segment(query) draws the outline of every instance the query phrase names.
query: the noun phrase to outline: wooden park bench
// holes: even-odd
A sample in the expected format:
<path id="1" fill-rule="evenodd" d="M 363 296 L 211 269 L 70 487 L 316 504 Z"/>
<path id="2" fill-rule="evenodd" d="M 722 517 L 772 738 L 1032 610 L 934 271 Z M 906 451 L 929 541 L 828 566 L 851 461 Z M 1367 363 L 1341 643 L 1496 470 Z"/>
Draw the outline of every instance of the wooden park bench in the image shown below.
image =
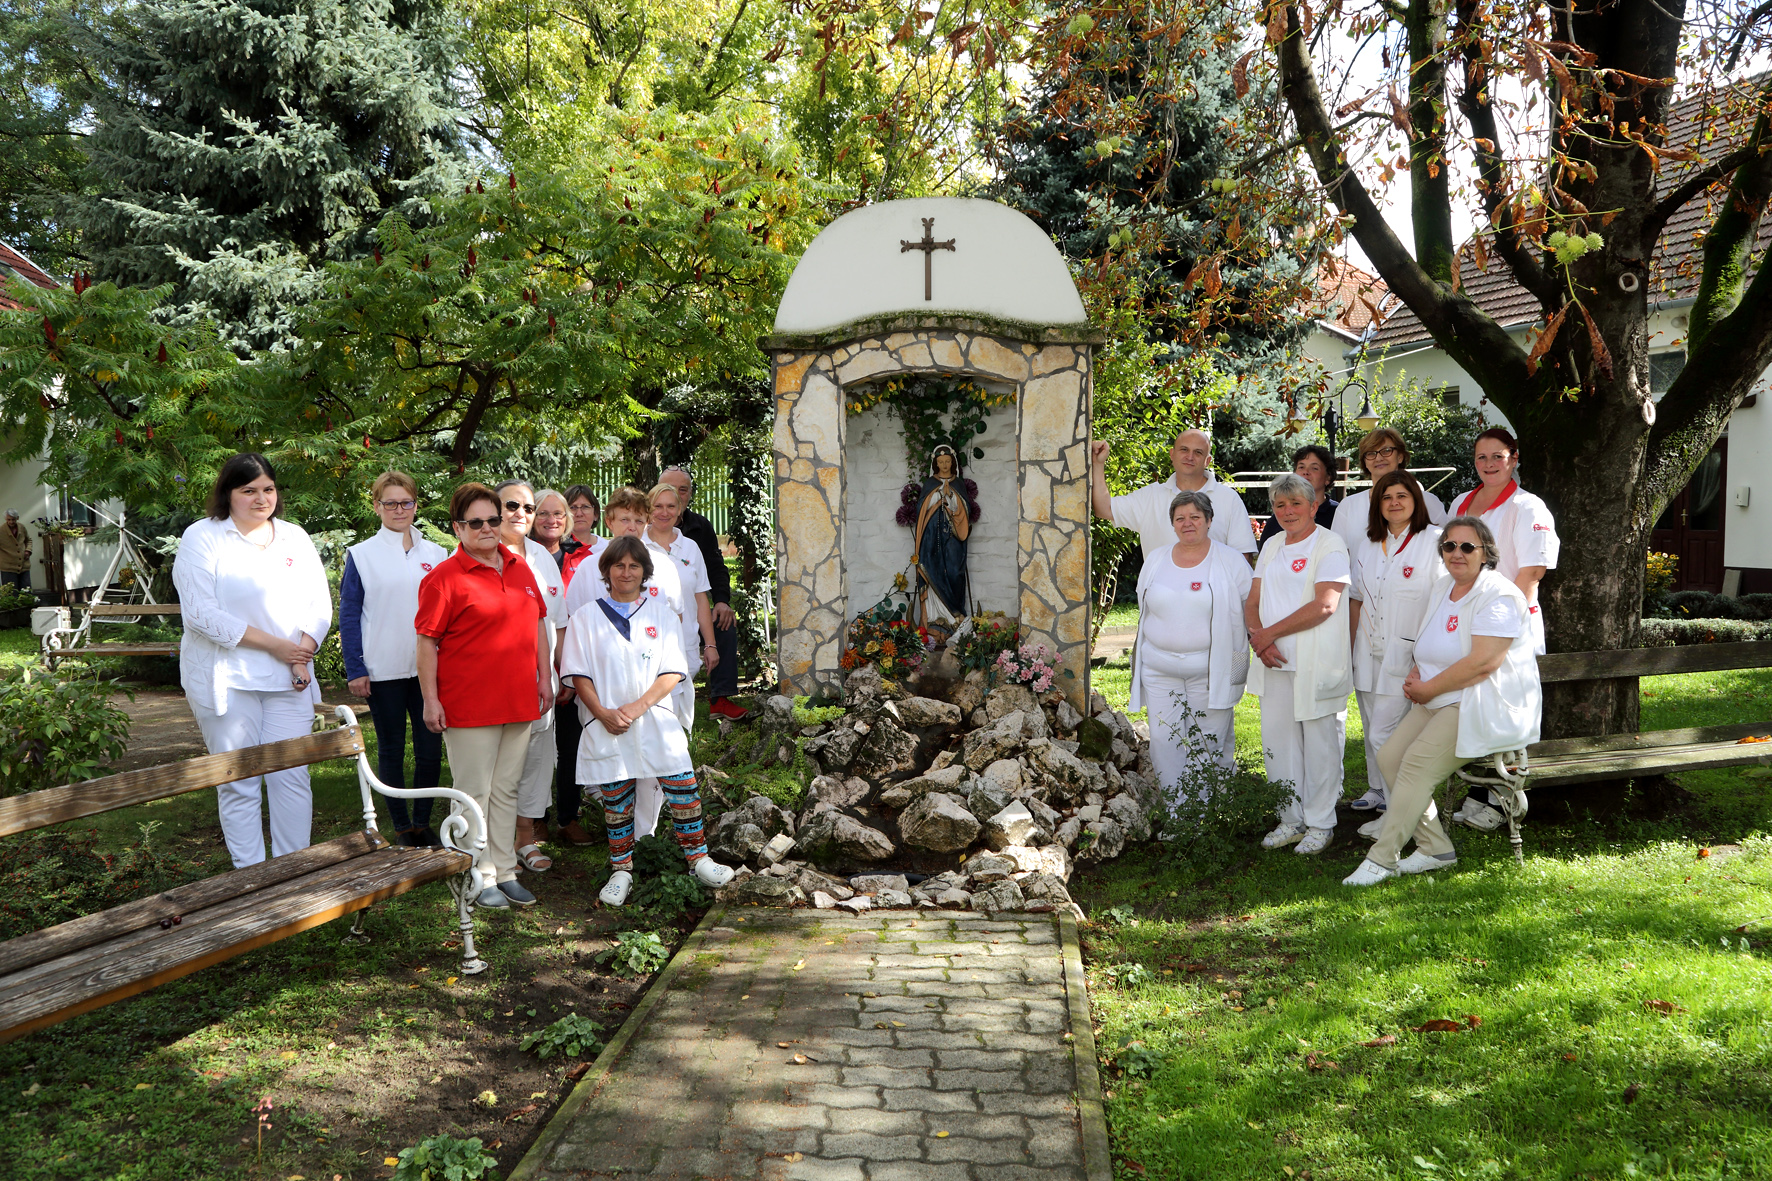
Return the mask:
<path id="1" fill-rule="evenodd" d="M 178 642 L 128 642 L 96 643 L 91 630 L 96 622 L 130 620 L 143 616 L 179 616 L 182 610 L 178 604 L 130 603 L 110 603 L 98 602 L 83 607 L 84 615 L 79 625 L 71 629 L 55 629 L 43 635 L 41 642 L 42 655 L 46 666 L 53 672 L 59 660 L 78 657 L 178 656 L 180 646 Z"/>
<path id="2" fill-rule="evenodd" d="M 1772 719 L 1748 723 L 1541 741 L 1521 751 L 1503 752 L 1457 772 L 1465 782 L 1485 786 L 1500 796 L 1516 858 L 1524 860 L 1518 821 L 1527 811 L 1527 790 L 1547 786 L 1642 777 L 1680 771 L 1751 765 L 1772 765 L 1772 742 L 1748 741 L 1772 736 Z M 1540 680 L 1543 684 L 1772 667 L 1772 641 L 1746 642 L 1551 654 L 1539 657 Z"/>
<path id="3" fill-rule="evenodd" d="M 355 756 L 364 812 L 364 830 L 0 943 L 0 1044 L 353 912 L 436 879 L 447 878 L 456 902 L 466 975 L 488 967 L 475 953 L 471 911 L 485 885 L 476 865 L 486 846 L 485 819 L 476 802 L 450 788 L 392 789 L 380 782 L 370 768 L 360 727 L 350 707 L 339 706 L 340 727 L 286 740 L 0 799 L 0 837 L 294 767 Z M 456 805 L 439 830 L 442 848 L 393 847 L 377 830 L 374 793 L 404 798 L 443 797 Z M 350 936 L 363 937 L 360 914 Z"/>

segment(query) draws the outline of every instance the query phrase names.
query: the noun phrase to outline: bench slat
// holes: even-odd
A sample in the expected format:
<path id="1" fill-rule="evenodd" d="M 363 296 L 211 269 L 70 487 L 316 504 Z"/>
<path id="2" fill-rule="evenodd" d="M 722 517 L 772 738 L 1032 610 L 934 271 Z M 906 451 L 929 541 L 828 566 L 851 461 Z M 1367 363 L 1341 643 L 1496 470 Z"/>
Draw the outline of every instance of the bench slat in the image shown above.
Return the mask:
<path id="1" fill-rule="evenodd" d="M 143 615 L 178 615 L 182 613 L 180 604 L 148 604 L 102 603 L 87 606 L 86 610 L 92 615 L 98 617 L 107 617 Z"/>
<path id="2" fill-rule="evenodd" d="M 1745 737 L 1772 735 L 1772 722 L 1760 722 L 1710 727 L 1686 728 L 1646 732 L 1635 734 L 1618 734 L 1543 741 L 1527 749 L 1533 766 L 1541 759 L 1549 760 L 1588 756 L 1607 756 L 1637 751 L 1653 752 L 1668 747 L 1733 742 Z"/>
<path id="3" fill-rule="evenodd" d="M 311 872 L 389 847 L 389 843 L 378 834 L 364 830 L 260 863 L 175 887 L 151 896 L 0 942 L 0 965 L 10 974 L 160 923 L 162 919 L 176 915 L 184 917 Z"/>
<path id="4" fill-rule="evenodd" d="M 445 848 L 387 848 L 204 910 L 169 930 L 150 926 L 95 949 L 85 949 L 0 980 L 0 1044 L 138 993 L 467 868 L 468 855 Z"/>
<path id="5" fill-rule="evenodd" d="M 1595 757 L 1549 761 L 1541 766 L 1535 759 L 1531 764 L 1530 785 L 1534 787 L 1555 784 L 1631 778 L 1674 771 L 1711 769 L 1750 765 L 1772 765 L 1772 744 L 1741 744 L 1730 742 L 1715 745 L 1669 749 L 1656 753 L 1621 753 L 1611 758 Z"/>
<path id="6" fill-rule="evenodd" d="M 1743 642 L 1586 652 L 1556 653 L 1538 657 L 1541 682 L 1548 683 L 1742 669 L 1772 666 L 1772 641 Z"/>
<path id="7" fill-rule="evenodd" d="M 275 771 L 358 754 L 365 749 L 359 726 L 353 726 L 206 756 L 6 798 L 0 800 L 0 836 L 11 835 L 152 800 L 229 783 Z"/>
<path id="8" fill-rule="evenodd" d="M 50 655 L 55 659 L 90 656 L 107 657 L 130 656 L 177 656 L 181 650 L 178 643 L 120 643 L 90 644 L 83 647 L 51 651 Z"/>

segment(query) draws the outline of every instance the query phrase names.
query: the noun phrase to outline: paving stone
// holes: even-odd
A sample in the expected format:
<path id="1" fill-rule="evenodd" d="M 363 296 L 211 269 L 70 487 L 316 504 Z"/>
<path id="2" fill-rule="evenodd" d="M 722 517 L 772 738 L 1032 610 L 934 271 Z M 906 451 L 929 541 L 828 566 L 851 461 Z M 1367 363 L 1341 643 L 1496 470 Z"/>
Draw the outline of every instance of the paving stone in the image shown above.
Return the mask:
<path id="1" fill-rule="evenodd" d="M 859 1155 L 868 1161 L 919 1160 L 924 1156 L 922 1137 L 917 1135 L 895 1136 L 881 1136 L 868 1133 L 827 1133 L 823 1139 L 822 1155 L 829 1156 Z"/>
<path id="2" fill-rule="evenodd" d="M 866 1181 L 864 1163 L 861 1159 L 831 1160 L 806 1155 L 801 1161 L 790 1162 L 782 1158 L 769 1158 L 763 1161 L 757 1175 L 763 1181 Z"/>
<path id="3" fill-rule="evenodd" d="M 882 1162 L 870 1163 L 867 1170 L 869 1181 L 970 1181 L 971 1174 L 964 1162 L 953 1162 L 942 1164 L 934 1164 L 926 1162 Z"/>
<path id="4" fill-rule="evenodd" d="M 977 1164 L 1024 1162 L 1029 1157 L 1021 1139 L 994 1139 L 984 1140 L 954 1136 L 931 1141 L 928 1146 L 928 1158 L 932 1161 L 964 1161 Z"/>
<path id="5" fill-rule="evenodd" d="M 945 1070 L 937 1069 L 930 1073 L 935 1088 L 939 1090 L 973 1090 L 981 1093 L 1000 1091 L 1024 1091 L 1025 1087 L 1021 1073 L 1013 1071 Z"/>
<path id="6" fill-rule="evenodd" d="M 842 1067 L 842 1084 L 846 1086 L 902 1088 L 917 1088 L 930 1086 L 930 1071 L 926 1069 L 899 1069 L 875 1066 Z"/>
<path id="7" fill-rule="evenodd" d="M 1085 1181 L 1085 1175 L 1081 1166 L 1058 1166 L 1048 1167 L 1013 1165 L 981 1165 L 973 1166 L 973 1175 L 976 1181 Z"/>
<path id="8" fill-rule="evenodd" d="M 1081 1146 L 1077 1128 L 1071 1122 L 1058 1120 L 1044 1121 L 1030 1119 L 1031 1131 L 1027 1146 L 1036 1165 L 1082 1165 Z"/>
<path id="9" fill-rule="evenodd" d="M 908 1089 L 884 1091 L 884 1105 L 887 1110 L 898 1111 L 917 1111 L 934 1113 L 951 1112 L 977 1112 L 980 1108 L 980 1098 L 970 1091 L 942 1091 Z"/>
<path id="10" fill-rule="evenodd" d="M 903 1069 L 912 1068 L 928 1068 L 936 1065 L 932 1049 L 889 1047 L 851 1047 L 845 1052 L 846 1065 L 854 1067 L 873 1066 L 886 1066 Z"/>
<path id="11" fill-rule="evenodd" d="M 1015 1113 L 1027 1116 L 1031 1120 L 1058 1120 L 1073 1121 L 1076 1114 L 1075 1104 L 1069 1094 L 1051 1094 L 1039 1095 L 1011 1092 L 980 1095 L 980 1109 L 987 1114 Z"/>
<path id="12" fill-rule="evenodd" d="M 936 1054 L 937 1061 L 930 1064 L 945 1069 L 971 1069 L 995 1071 L 1004 1070 L 1021 1070 L 1026 1055 L 1019 1051 L 996 1049 L 983 1049 L 975 1047 L 967 1050 L 943 1050 Z"/>
<path id="13" fill-rule="evenodd" d="M 1013 1138 L 1024 1141 L 1028 1136 L 1027 1121 L 1018 1115 L 989 1115 L 962 1113 L 928 1116 L 931 1131 L 944 1130 L 950 1132 L 951 1136 L 963 1136 L 979 1139 Z"/>
<path id="14" fill-rule="evenodd" d="M 894 1111 L 863 1109 L 845 1109 L 834 1113 L 829 1131 L 843 1133 L 867 1133 L 883 1136 L 922 1135 L 924 1130 L 924 1113 L 917 1111 Z"/>

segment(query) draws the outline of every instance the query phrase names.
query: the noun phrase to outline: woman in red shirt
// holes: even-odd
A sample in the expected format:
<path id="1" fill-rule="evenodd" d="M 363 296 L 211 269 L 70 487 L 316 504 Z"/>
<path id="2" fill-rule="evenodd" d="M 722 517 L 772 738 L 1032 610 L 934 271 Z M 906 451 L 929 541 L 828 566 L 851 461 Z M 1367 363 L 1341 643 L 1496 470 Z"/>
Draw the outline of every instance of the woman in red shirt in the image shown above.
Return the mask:
<path id="1" fill-rule="evenodd" d="M 494 908 L 534 905 L 535 896 L 516 882 L 515 832 L 518 786 L 528 749 L 531 724 L 552 706 L 552 670 L 544 600 L 525 559 L 499 542 L 500 511 L 493 491 L 480 483 L 459 486 L 451 498 L 450 513 L 459 548 L 421 581 L 416 619 L 418 670 L 426 727 L 443 735 L 455 787 L 480 803 L 487 823 L 487 861 L 480 866 L 485 879 L 498 882 L 482 891 L 477 905 Z"/>

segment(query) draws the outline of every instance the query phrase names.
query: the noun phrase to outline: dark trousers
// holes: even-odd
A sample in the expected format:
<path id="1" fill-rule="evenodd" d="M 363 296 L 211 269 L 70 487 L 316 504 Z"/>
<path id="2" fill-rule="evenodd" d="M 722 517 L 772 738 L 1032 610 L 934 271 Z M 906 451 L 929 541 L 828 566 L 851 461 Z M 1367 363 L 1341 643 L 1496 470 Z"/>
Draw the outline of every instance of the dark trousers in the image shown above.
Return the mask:
<path id="1" fill-rule="evenodd" d="M 582 730 L 576 697 L 556 707 L 554 727 L 557 746 L 555 813 L 557 823 L 563 826 L 575 822 L 581 813 L 581 786 L 576 780 L 576 764 Z"/>
<path id="2" fill-rule="evenodd" d="M 707 695 L 711 699 L 733 696 L 738 692 L 738 626 L 736 621 L 730 629 L 713 628 L 719 660 L 718 666 L 707 676 Z"/>
<path id="3" fill-rule="evenodd" d="M 378 774 L 383 783 L 392 788 L 405 788 L 404 764 L 407 722 L 410 717 L 415 768 L 414 788 L 439 786 L 442 761 L 442 736 L 429 730 L 423 721 L 423 698 L 418 679 L 413 678 L 372 682 L 368 705 L 377 740 Z M 409 813 L 408 799 L 384 797 L 397 832 L 428 825 L 433 803 L 431 799 L 413 800 Z"/>
<path id="4" fill-rule="evenodd" d="M 0 571 L 0 586 L 11 584 L 25 590 L 31 590 L 29 571 Z"/>

